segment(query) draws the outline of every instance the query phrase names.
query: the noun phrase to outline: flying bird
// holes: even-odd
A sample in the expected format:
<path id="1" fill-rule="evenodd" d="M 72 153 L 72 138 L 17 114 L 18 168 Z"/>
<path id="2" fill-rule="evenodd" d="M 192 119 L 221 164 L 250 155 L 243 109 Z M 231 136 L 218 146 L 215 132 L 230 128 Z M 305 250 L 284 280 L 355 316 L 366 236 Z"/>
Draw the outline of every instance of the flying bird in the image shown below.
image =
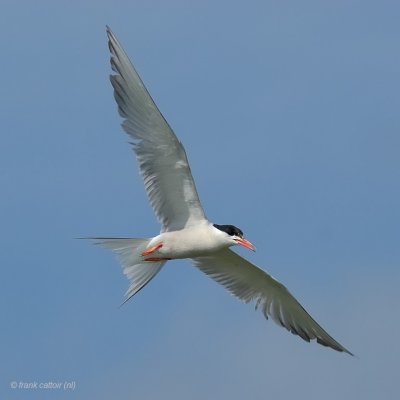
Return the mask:
<path id="1" fill-rule="evenodd" d="M 184 147 L 162 115 L 128 57 L 109 27 L 107 27 L 108 43 L 111 56 L 111 67 L 114 73 L 110 77 L 119 113 L 123 120 L 122 127 L 129 137 L 136 156 L 149 200 L 161 225 L 161 233 L 151 238 L 92 238 L 96 243 L 114 251 L 118 256 L 124 272 L 130 282 L 124 304 L 150 282 L 169 260 L 190 258 L 195 266 L 227 289 L 230 293 L 246 303 L 254 302 L 268 320 L 270 316 L 275 322 L 308 342 L 315 340 L 320 344 L 353 355 L 324 330 L 308 313 L 283 285 L 266 272 L 231 250 L 232 246 L 239 245 L 254 251 L 256 247 L 244 237 L 242 230 L 232 225 L 216 224 L 208 220 L 201 205 Z"/>

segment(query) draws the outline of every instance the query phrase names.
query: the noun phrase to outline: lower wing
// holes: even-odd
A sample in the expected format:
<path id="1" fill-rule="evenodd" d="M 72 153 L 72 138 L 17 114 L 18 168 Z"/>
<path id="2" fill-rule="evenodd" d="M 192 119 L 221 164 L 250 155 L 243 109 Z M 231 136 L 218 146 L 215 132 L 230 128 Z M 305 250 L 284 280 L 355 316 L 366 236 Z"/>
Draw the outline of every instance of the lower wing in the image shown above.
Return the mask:
<path id="1" fill-rule="evenodd" d="M 228 248 L 219 252 L 209 256 L 194 258 L 194 265 L 223 286 L 234 295 L 245 302 L 255 301 L 256 307 L 261 309 L 266 318 L 271 317 L 275 322 L 308 342 L 315 339 L 319 344 L 330 347 L 335 350 L 354 355 L 334 339 L 312 318 L 302 306 L 291 294 L 286 287 L 264 271 Z"/>

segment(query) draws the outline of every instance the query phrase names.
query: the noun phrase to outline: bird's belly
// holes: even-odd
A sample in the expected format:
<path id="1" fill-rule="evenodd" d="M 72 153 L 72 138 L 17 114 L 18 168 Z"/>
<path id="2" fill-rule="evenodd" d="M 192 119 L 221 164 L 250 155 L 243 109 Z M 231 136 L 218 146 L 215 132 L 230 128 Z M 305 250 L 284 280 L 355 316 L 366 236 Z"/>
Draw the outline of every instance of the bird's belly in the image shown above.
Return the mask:
<path id="1" fill-rule="evenodd" d="M 218 245 L 211 241 L 207 240 L 198 240 L 194 239 L 192 240 L 185 238 L 185 240 L 177 240 L 171 241 L 165 240 L 162 247 L 159 250 L 160 255 L 165 258 L 174 259 L 178 259 L 191 258 L 203 256 L 212 253 L 221 249 L 226 246 Z"/>

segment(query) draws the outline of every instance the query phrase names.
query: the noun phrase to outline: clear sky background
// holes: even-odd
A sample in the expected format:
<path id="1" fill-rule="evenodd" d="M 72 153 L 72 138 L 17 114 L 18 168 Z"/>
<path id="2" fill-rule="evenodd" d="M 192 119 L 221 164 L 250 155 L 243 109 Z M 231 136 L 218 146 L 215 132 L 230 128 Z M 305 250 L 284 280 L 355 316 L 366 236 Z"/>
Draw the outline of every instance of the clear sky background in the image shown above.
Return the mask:
<path id="1" fill-rule="evenodd" d="M 3 0 L 0 15 L 0 46 L 1 50 L 0 99 L 1 144 L 0 149 L 1 290 L 0 399 L 187 399 L 399 399 L 399 380 L 400 146 L 400 2 L 391 1 L 25 1 Z M 238 225 L 258 248 L 257 253 L 239 251 L 283 282 L 324 328 L 359 357 L 355 358 L 300 340 L 239 301 L 185 261 L 170 262 L 151 284 L 124 307 L 118 308 L 128 284 L 112 253 L 73 238 L 84 236 L 153 236 L 160 230 L 147 200 L 132 151 L 121 128 L 108 77 L 110 70 L 105 28 L 108 23 L 126 49 L 164 115 L 186 147 L 206 215 L 214 222 Z M 10 389 L 10 382 L 76 382 L 76 391 Z"/>

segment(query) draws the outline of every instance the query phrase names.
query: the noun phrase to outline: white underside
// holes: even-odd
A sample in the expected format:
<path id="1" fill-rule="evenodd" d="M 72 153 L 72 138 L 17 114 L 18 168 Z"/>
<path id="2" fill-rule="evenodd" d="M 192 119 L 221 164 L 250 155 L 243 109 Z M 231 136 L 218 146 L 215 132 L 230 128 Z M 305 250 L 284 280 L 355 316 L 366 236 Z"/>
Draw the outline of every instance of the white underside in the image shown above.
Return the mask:
<path id="1" fill-rule="evenodd" d="M 217 251 L 229 247 L 230 243 L 226 239 L 224 234 L 212 226 L 211 222 L 205 221 L 196 226 L 187 228 L 177 231 L 165 232 L 153 238 L 148 245 L 148 249 L 162 243 L 162 247 L 151 253 L 151 257 L 157 257 L 169 259 L 174 259 L 193 258 L 211 254 Z"/>

